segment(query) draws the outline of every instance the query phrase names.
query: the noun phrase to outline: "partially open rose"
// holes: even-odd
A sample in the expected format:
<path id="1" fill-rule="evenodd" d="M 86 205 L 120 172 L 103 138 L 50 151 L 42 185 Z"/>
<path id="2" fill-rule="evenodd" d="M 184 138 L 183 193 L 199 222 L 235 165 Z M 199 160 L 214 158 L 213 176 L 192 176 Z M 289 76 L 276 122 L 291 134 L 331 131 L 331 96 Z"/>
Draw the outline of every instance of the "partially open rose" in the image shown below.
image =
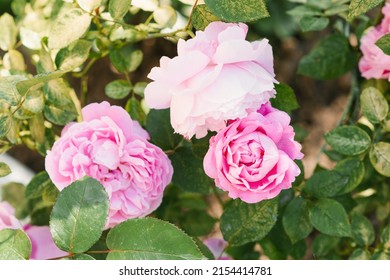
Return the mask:
<path id="1" fill-rule="evenodd" d="M 302 158 L 301 145 L 295 141 L 293 128 L 289 125 L 290 121 L 288 114 L 273 108 L 267 103 L 261 107 L 259 111 L 251 113 L 245 118 L 231 121 L 229 125 L 215 136 L 210 139 L 210 147 L 204 159 L 204 168 L 207 175 L 215 180 L 216 186 L 228 192 L 231 198 L 238 198 L 249 203 L 255 203 L 265 199 L 270 199 L 276 196 L 284 189 L 290 188 L 291 184 L 300 173 L 300 169 L 293 160 Z"/>
<path id="2" fill-rule="evenodd" d="M 254 111 L 274 96 L 274 76 L 272 48 L 266 39 L 260 41 L 250 42 L 245 39 L 248 29 L 247 25 L 241 23 L 237 24 L 231 23 L 213 22 L 203 31 L 197 31 L 195 38 L 186 41 L 180 40 L 178 44 L 178 56 L 171 59 L 163 56 L 160 61 L 160 67 L 154 67 L 148 76 L 153 81 L 145 88 L 145 99 L 149 107 L 157 109 L 170 108 L 171 118 L 171 123 L 176 132 L 190 139 L 194 134 L 198 138 L 204 137 L 208 130 L 218 131 L 224 128 L 227 120 L 246 117 L 250 111 Z"/>
<path id="3" fill-rule="evenodd" d="M 60 138 L 55 143 L 46 156 L 46 169 L 55 185 L 61 190 L 73 182 L 85 176 L 89 176 L 96 179 L 105 187 L 110 199 L 109 219 L 107 227 L 111 227 L 130 218 L 142 217 L 154 211 L 161 203 L 164 189 L 172 180 L 173 170 L 170 161 L 161 149 L 147 141 L 148 134 L 137 122 L 133 122 L 128 114 L 123 108 L 116 106 L 111 106 L 106 102 L 98 104 L 94 103 L 87 106 L 82 110 L 84 121 L 79 123 L 71 123 L 65 127 Z"/>

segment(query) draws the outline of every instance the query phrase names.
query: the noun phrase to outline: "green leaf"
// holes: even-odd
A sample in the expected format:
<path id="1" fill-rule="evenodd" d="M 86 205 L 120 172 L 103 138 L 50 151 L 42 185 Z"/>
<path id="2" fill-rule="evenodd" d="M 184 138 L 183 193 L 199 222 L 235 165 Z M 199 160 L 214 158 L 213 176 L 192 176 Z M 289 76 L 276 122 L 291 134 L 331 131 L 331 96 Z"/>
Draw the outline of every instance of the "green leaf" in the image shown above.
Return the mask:
<path id="1" fill-rule="evenodd" d="M 352 231 L 352 235 L 358 245 L 362 247 L 369 246 L 375 241 L 375 235 L 374 228 L 370 220 L 368 219 L 364 216 L 360 214 L 354 214 L 352 217 L 351 225 Z"/>
<path id="2" fill-rule="evenodd" d="M 220 19 L 211 12 L 207 5 L 203 4 L 196 6 L 192 15 L 192 23 L 195 29 L 198 30 L 203 30 L 212 22 L 216 21 L 220 21 Z"/>
<path id="3" fill-rule="evenodd" d="M 106 85 L 105 90 L 105 94 L 109 97 L 113 99 L 122 99 L 129 95 L 132 89 L 132 85 L 129 81 L 125 80 L 115 80 Z"/>
<path id="4" fill-rule="evenodd" d="M 14 182 L 10 182 L 1 186 L 1 192 L 2 200 L 4 200 L 8 202 L 15 208 L 16 212 L 15 216 L 19 219 L 21 218 L 25 218 L 27 214 L 25 211 L 26 204 L 25 195 L 24 197 L 25 186 L 22 184 Z"/>
<path id="5" fill-rule="evenodd" d="M 203 159 L 197 158 L 191 149 L 187 147 L 179 147 L 170 157 L 173 167 L 175 171 L 173 175 L 172 183 L 173 183 L 185 191 L 206 194 L 210 193 L 210 187 L 214 185 L 213 181 L 205 173 L 203 167 Z"/>
<path id="6" fill-rule="evenodd" d="M 347 158 L 347 159 L 340 161 L 333 170 L 329 171 L 323 171 L 315 172 L 307 181 L 304 190 L 308 193 L 318 198 L 327 197 L 332 197 L 344 194 L 349 192 L 356 188 L 362 181 L 364 177 L 365 171 L 364 165 L 359 159 L 355 158 Z"/>
<path id="7" fill-rule="evenodd" d="M 21 81 L 16 84 L 16 87 L 18 91 L 22 96 L 26 94 L 32 87 L 39 86 L 44 83 L 46 83 L 52 80 L 55 80 L 61 77 L 65 72 L 60 70 L 55 71 L 46 73 L 42 73 L 34 76 L 33 78 Z"/>
<path id="8" fill-rule="evenodd" d="M 360 184 L 363 180 L 365 175 L 365 170 L 364 163 L 360 160 L 357 158 L 348 158 L 339 162 L 333 170 L 344 176 L 347 180 L 347 181 L 344 185 L 344 187 L 336 194 L 340 195 L 345 194 L 351 191 L 360 185 Z"/>
<path id="9" fill-rule="evenodd" d="M 13 48 L 16 42 L 16 39 L 18 31 L 13 17 L 9 14 L 8 13 L 4 13 L 0 18 L 0 49 L 6 51 Z"/>
<path id="10" fill-rule="evenodd" d="M 14 113 L 15 118 L 22 119 L 29 119 L 33 117 L 37 114 L 42 112 L 44 108 L 44 100 L 43 91 L 41 90 L 33 90 L 35 91 L 30 91 L 26 94 L 25 99 L 21 107 L 17 110 L 15 114 Z"/>
<path id="11" fill-rule="evenodd" d="M 0 138 L 5 137 L 11 129 L 11 117 L 7 115 L 2 114 L 1 116 L 0 114 Z"/>
<path id="12" fill-rule="evenodd" d="M 301 18 L 305 16 L 321 16 L 322 14 L 321 10 L 315 7 L 308 6 L 304 5 L 299 5 L 295 7 L 286 13 L 300 19 Z"/>
<path id="13" fill-rule="evenodd" d="M 239 200 L 236 200 L 227 205 L 221 218 L 220 228 L 224 238 L 232 246 L 239 246 L 254 241 L 260 240 L 268 234 L 275 224 L 277 219 L 278 205 L 278 199 L 273 199 L 271 200 L 265 200 L 255 204 L 248 204 Z"/>
<path id="14" fill-rule="evenodd" d="M 205 0 L 205 3 L 209 8 L 212 13 L 220 18 L 225 21 L 232 22 L 250 22 L 258 20 L 269 16 L 264 0 Z"/>
<path id="15" fill-rule="evenodd" d="M 131 1 L 125 0 L 111 0 L 109 3 L 108 9 L 110 14 L 112 18 L 117 19 L 122 19 L 127 13 L 128 12 L 131 5 Z"/>
<path id="16" fill-rule="evenodd" d="M 382 1 L 384 0 L 351 0 L 349 7 L 349 12 L 348 17 L 351 19 L 364 13 L 365 13 L 375 7 L 384 2 Z"/>
<path id="17" fill-rule="evenodd" d="M 345 126 L 338 127 L 325 135 L 325 139 L 330 146 L 336 151 L 342 154 L 352 156 L 361 154 L 367 150 L 370 146 L 371 140 L 368 134 L 362 129 L 358 127 L 354 126 L 349 126 L 345 125 Z"/>
<path id="18" fill-rule="evenodd" d="M 351 254 L 349 258 L 349 260 L 370 260 L 371 258 L 371 254 L 369 252 L 362 248 L 356 248 Z"/>
<path id="19" fill-rule="evenodd" d="M 141 50 L 135 49 L 132 45 L 128 45 L 119 49 L 115 48 L 111 50 L 109 56 L 111 61 L 113 65 L 118 71 L 122 73 L 135 71 L 139 66 L 141 63 L 143 59 L 143 54 Z"/>
<path id="20" fill-rule="evenodd" d="M 373 260 L 390 260 L 390 252 L 387 248 L 387 250 L 385 249 L 381 249 L 383 250 L 379 250 L 374 253 L 371 258 Z"/>
<path id="21" fill-rule="evenodd" d="M 319 31 L 325 29 L 329 24 L 329 19 L 326 17 L 319 17 L 305 16 L 300 19 L 299 24 L 303 32 L 314 31 Z"/>
<path id="22" fill-rule="evenodd" d="M 144 91 L 146 87 L 149 84 L 146 82 L 137 82 L 134 86 L 133 91 L 135 94 L 141 97 L 144 97 Z"/>
<path id="23" fill-rule="evenodd" d="M 81 253 L 87 250 L 98 240 L 101 235 L 106 222 L 109 208 L 109 201 L 108 196 L 103 186 L 97 180 L 87 177 L 75 182 L 70 185 L 61 191 L 55 204 L 51 215 L 50 228 L 54 241 L 59 248 L 65 251 L 75 253 Z"/>
<path id="24" fill-rule="evenodd" d="M 151 137 L 152 142 L 164 150 L 174 150 L 183 139 L 180 135 L 174 133 L 173 129 L 170 123 L 170 114 L 169 109 L 161 110 L 155 110 L 151 109 L 147 117 L 146 123 L 146 127 Z"/>
<path id="25" fill-rule="evenodd" d="M 307 237 L 311 232 L 313 228 L 310 222 L 309 213 L 309 206 L 308 201 L 300 197 L 295 197 L 287 206 L 284 213 L 283 218 L 283 226 L 286 233 L 289 237 L 292 243 L 296 243 L 298 241 Z"/>
<path id="26" fill-rule="evenodd" d="M 16 87 L 16 84 L 21 81 L 27 79 L 23 76 L 15 75 L 17 76 L 12 76 L 1 78 L 0 79 L 0 100 L 9 104 L 13 106 L 17 105 L 21 98 L 21 96 L 18 91 Z"/>
<path id="27" fill-rule="evenodd" d="M 46 201 L 48 202 L 55 202 L 49 197 L 51 197 L 57 198 L 59 192 L 58 190 L 52 182 L 47 172 L 46 171 L 42 171 L 34 176 L 26 187 L 25 194 L 26 199 L 33 200 L 31 199 L 42 198 L 50 198 Z"/>
<path id="28" fill-rule="evenodd" d="M 260 255 L 256 248 L 255 249 L 256 244 L 255 242 L 251 242 L 241 246 L 233 246 L 235 247 L 230 246 L 226 249 L 226 253 L 227 252 L 229 256 L 232 256 L 234 260 L 259 260 Z M 262 239 L 265 240 L 266 238 Z"/>
<path id="29" fill-rule="evenodd" d="M 275 84 L 275 88 L 277 93 L 275 98 L 273 98 L 270 100 L 273 107 L 283 111 L 290 112 L 294 110 L 299 108 L 299 104 L 298 103 L 293 89 L 287 85 L 283 83 L 279 83 L 281 84 Z"/>
<path id="30" fill-rule="evenodd" d="M 325 11 L 324 14 L 326 16 L 341 15 L 348 11 L 349 10 L 349 6 L 344 4 L 340 5 L 338 5 L 330 8 Z"/>
<path id="31" fill-rule="evenodd" d="M 192 239 L 182 231 L 170 223 L 160 220 L 152 218 L 145 218 L 141 219 L 130 219 L 112 228 L 108 234 L 107 239 L 107 247 L 111 250 L 106 259 L 113 260 L 122 260 L 126 259 L 133 260 L 160 260 L 164 259 L 173 260 L 190 260 L 205 259 Z"/>
<path id="32" fill-rule="evenodd" d="M 377 89 L 373 87 L 369 87 L 364 89 L 362 93 L 360 98 L 361 104 L 361 108 L 363 113 L 371 123 L 377 124 L 386 119 L 387 115 L 389 111 L 389 106 L 385 98 L 381 92 Z"/>
<path id="33" fill-rule="evenodd" d="M 57 125 L 63 126 L 74 120 L 77 117 L 77 113 L 75 112 L 75 108 L 73 104 L 68 104 L 63 106 L 59 106 L 51 104 L 48 105 L 44 107 L 44 114 L 47 120 Z"/>
<path id="34" fill-rule="evenodd" d="M 193 210 L 185 213 L 185 214 L 182 221 L 180 221 L 180 225 L 183 230 L 191 236 L 203 236 L 208 234 L 213 230 L 216 220 L 209 215 L 204 211 L 197 210 Z"/>
<path id="35" fill-rule="evenodd" d="M 375 43 L 386 55 L 390 55 L 390 34 L 387 34 L 383 36 Z"/>
<path id="36" fill-rule="evenodd" d="M 323 171 L 315 172 L 307 181 L 304 190 L 311 195 L 318 198 L 327 197 L 332 197 L 337 195 L 344 187 L 348 181 L 348 177 L 333 170 L 329 171 L 325 170 L 327 171 Z"/>
<path id="37" fill-rule="evenodd" d="M 136 120 L 142 124 L 144 124 L 144 123 L 146 119 L 146 115 L 144 111 L 141 106 L 140 101 L 133 96 L 127 102 L 125 108 L 126 110 L 130 115 L 133 120 Z"/>
<path id="38" fill-rule="evenodd" d="M 90 41 L 84 40 L 78 40 L 66 47 L 61 49 L 57 54 L 55 59 L 55 63 L 58 69 L 68 72 L 73 70 L 81 65 L 88 59 L 92 44 Z"/>
<path id="39" fill-rule="evenodd" d="M 96 260 L 93 257 L 87 254 L 77 254 L 75 255 L 74 255 L 70 257 L 63 258 L 60 260 L 83 260 L 81 261 L 90 260 Z"/>
<path id="40" fill-rule="evenodd" d="M 379 142 L 375 144 L 374 145 L 370 151 L 369 155 L 371 163 L 377 172 L 384 176 L 389 177 L 390 177 L 390 143 L 384 142 Z"/>
<path id="41" fill-rule="evenodd" d="M 380 241 L 384 248 L 390 249 L 390 224 L 388 224 L 382 231 L 380 237 Z"/>
<path id="42" fill-rule="evenodd" d="M 320 235 L 317 235 L 313 242 L 313 253 L 314 257 L 321 257 L 326 256 L 329 252 L 335 248 L 340 238 L 323 234 L 318 234 Z"/>
<path id="43" fill-rule="evenodd" d="M 0 177 L 4 177 L 8 175 L 12 172 L 10 168 L 6 163 L 2 162 L 0 162 Z"/>
<path id="44" fill-rule="evenodd" d="M 324 79 L 324 80 L 337 78 L 351 70 L 356 64 L 357 55 L 350 47 L 348 39 L 344 36 L 340 34 L 334 34 L 326 37 L 319 42 L 310 53 L 302 58 L 299 64 L 298 71 L 299 74 L 308 76 L 317 79 Z"/>
<path id="45" fill-rule="evenodd" d="M 92 19 L 89 14 L 84 12 L 78 8 L 69 10 L 57 18 L 53 24 L 49 33 L 48 40 L 48 44 L 49 48 L 53 49 L 57 49 L 64 48 L 83 36 L 89 28 Z"/>
<path id="46" fill-rule="evenodd" d="M 338 202 L 332 199 L 323 198 L 318 201 L 310 210 L 310 219 L 312 224 L 315 228 L 321 232 L 329 235 L 341 237 L 346 236 L 351 236 L 351 227 L 348 218 L 348 216 L 343 206 Z"/>
<path id="47" fill-rule="evenodd" d="M 14 230 L 16 229 L 4 229 L 0 231 L 0 260 L 25 260 L 29 258 L 32 249 L 30 240 L 26 234 L 20 229 Z"/>

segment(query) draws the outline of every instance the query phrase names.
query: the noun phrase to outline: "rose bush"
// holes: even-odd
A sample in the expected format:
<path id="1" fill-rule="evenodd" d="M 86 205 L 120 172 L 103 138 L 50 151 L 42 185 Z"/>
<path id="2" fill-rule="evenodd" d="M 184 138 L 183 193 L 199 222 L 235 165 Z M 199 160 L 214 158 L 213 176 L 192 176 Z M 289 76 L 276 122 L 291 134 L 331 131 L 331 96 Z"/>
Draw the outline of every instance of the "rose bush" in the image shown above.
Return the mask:
<path id="1" fill-rule="evenodd" d="M 194 135 L 198 138 L 204 137 L 208 130 L 218 131 L 226 126 L 226 120 L 246 117 L 250 111 L 254 111 L 275 95 L 274 85 L 275 77 L 273 66 L 273 56 L 271 47 L 266 39 L 260 41 L 250 42 L 245 39 L 248 29 L 247 25 L 217 22 L 213 22 L 203 31 L 197 31 L 196 36 L 186 41 L 182 40 L 178 42 L 178 56 L 171 59 L 163 56 L 160 61 L 160 67 L 153 68 L 148 76 L 153 82 L 149 83 L 145 90 L 145 100 L 151 108 L 159 109 L 170 108 L 171 118 L 171 123 L 176 132 L 181 134 L 189 139 Z"/>
<path id="2" fill-rule="evenodd" d="M 155 210 L 161 203 L 164 189 L 171 181 L 173 171 L 170 161 L 160 148 L 147 141 L 148 135 L 137 122 L 133 121 L 125 110 L 117 106 L 111 106 L 106 102 L 98 104 L 94 102 L 82 109 L 83 122 L 69 124 L 63 129 L 61 138 L 56 141 L 46 157 L 46 169 L 54 184 L 61 190 L 73 182 L 86 176 L 94 178 L 102 183 L 110 198 L 110 212 L 107 227 L 111 227 L 130 218 L 143 217 Z"/>
<path id="3" fill-rule="evenodd" d="M 232 121 L 215 136 L 210 139 L 210 147 L 204 159 L 204 168 L 207 175 L 214 179 L 217 187 L 229 192 L 229 196 L 234 199 L 238 198 L 249 203 L 254 203 L 277 196 L 282 190 L 290 188 L 292 183 L 301 172 L 294 160 L 303 158 L 300 144 L 294 140 L 294 131 L 290 125 L 290 117 L 286 113 L 273 108 L 267 102 L 256 112 L 251 113 L 245 118 Z"/>

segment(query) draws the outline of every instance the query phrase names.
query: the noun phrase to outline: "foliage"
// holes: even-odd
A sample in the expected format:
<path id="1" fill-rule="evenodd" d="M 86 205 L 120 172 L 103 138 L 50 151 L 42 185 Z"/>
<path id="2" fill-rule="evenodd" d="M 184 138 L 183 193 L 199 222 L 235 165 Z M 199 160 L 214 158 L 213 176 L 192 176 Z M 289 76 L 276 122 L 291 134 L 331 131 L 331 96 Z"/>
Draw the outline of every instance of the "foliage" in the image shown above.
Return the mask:
<path id="1" fill-rule="evenodd" d="M 206 0 L 193 8 L 178 1 L 171 1 L 173 6 L 159 6 L 151 10 L 132 5 L 130 1 L 111 0 L 81 1 L 18 0 L 6 7 L 10 11 L 0 15 L 0 152 L 4 153 L 15 145 L 23 145 L 45 156 L 64 126 L 74 121 L 81 121 L 81 108 L 95 98 L 89 90 L 87 81 L 98 61 L 108 60 L 117 77 L 106 84 L 104 90 L 107 99 L 116 101 L 148 131 L 152 143 L 160 147 L 169 157 L 174 168 L 173 181 L 166 189 L 161 206 L 148 217 L 128 220 L 110 229 L 106 228 L 109 198 L 101 183 L 87 176 L 59 192 L 45 171 L 37 174 L 25 188 L 12 183 L 2 188 L 2 199 L 15 206 L 17 218 L 28 218 L 32 225 L 49 225 L 55 244 L 69 255 L 63 259 L 209 259 L 199 242 L 217 231 L 229 243 L 225 251 L 235 259 L 258 259 L 261 253 L 272 259 L 390 259 L 390 115 L 389 111 L 390 89 L 386 80 L 363 80 L 357 70 L 359 53 L 358 42 L 365 27 L 377 25 L 368 13 L 380 13 L 378 6 L 384 6 L 384 0 L 300 0 L 270 1 L 258 0 L 222 1 Z M 284 31 L 289 30 L 287 35 L 305 39 L 320 31 L 322 38 L 302 57 L 297 68 L 297 74 L 320 80 L 333 80 L 343 75 L 352 81 L 349 100 L 339 125 L 324 135 L 323 151 L 335 165 L 327 170 L 318 164 L 312 175 L 297 178 L 292 189 L 284 190 L 277 198 L 252 204 L 227 198 L 203 171 L 203 160 L 213 133 L 202 139 L 185 139 L 174 132 L 170 124 L 169 110 L 149 110 L 144 103 L 145 82 L 140 76 L 140 69 L 148 55 L 146 46 L 161 38 L 174 42 L 192 36 L 195 30 L 203 30 L 210 22 L 221 21 L 250 23 L 251 36 L 259 36 L 260 25 L 266 21 L 283 28 L 283 32 L 275 31 L 272 35 L 282 40 Z M 0 233 L 0 259 L 28 259 L 31 253 L 31 241 L 22 230 L 2 229 Z M 274 107 L 290 113 L 300 107 L 292 88 L 282 82 L 275 86 L 278 95 L 271 101 Z M 375 43 L 389 56 L 389 34 Z M 0 162 L 0 178 L 12 172 L 7 164 Z M 286 18 L 280 19 L 280 10 L 286 13 Z M 220 214 L 210 209 L 216 205 Z M 296 24 L 285 24 L 288 19 Z"/>

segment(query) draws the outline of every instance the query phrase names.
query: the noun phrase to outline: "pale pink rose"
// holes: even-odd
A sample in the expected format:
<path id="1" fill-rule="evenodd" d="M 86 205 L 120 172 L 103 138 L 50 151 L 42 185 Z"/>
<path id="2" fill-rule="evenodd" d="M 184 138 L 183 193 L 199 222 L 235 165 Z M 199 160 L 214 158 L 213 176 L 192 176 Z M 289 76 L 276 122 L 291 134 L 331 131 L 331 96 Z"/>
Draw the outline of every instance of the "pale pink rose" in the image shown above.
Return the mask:
<path id="1" fill-rule="evenodd" d="M 287 113 L 272 108 L 268 102 L 260 108 L 258 112 L 252 112 L 247 117 L 230 122 L 228 126 L 222 130 L 215 136 L 210 139 L 210 147 L 204 159 L 204 169 L 207 175 L 215 180 L 216 186 L 228 192 L 230 197 L 234 199 L 239 198 L 248 203 L 254 203 L 277 196 L 282 190 L 290 188 L 292 183 L 300 173 L 300 169 L 293 160 L 302 158 L 301 145 L 294 140 L 295 133 L 290 125 L 290 118 Z"/>
<path id="2" fill-rule="evenodd" d="M 360 60 L 359 64 L 359 68 L 362 75 L 364 77 L 367 79 L 375 78 L 376 79 L 388 79 L 390 82 L 390 56 L 385 54 L 379 47 L 375 45 L 378 40 L 385 35 L 390 33 L 390 4 L 386 4 L 382 10 L 384 17 L 380 25 L 368 29 L 361 39 L 361 43 L 360 48 L 362 52 L 363 56 Z"/>
<path id="3" fill-rule="evenodd" d="M 98 104 L 94 103 L 86 106 L 82 111 L 84 121 L 79 123 L 71 123 L 65 127 L 60 138 L 55 143 L 46 156 L 46 169 L 54 184 L 61 190 L 73 182 L 87 176 L 97 179 L 105 187 L 110 199 L 109 219 L 106 227 L 111 227 L 130 218 L 143 217 L 154 211 L 161 203 L 164 189 L 171 182 L 173 170 L 169 159 L 160 148 L 148 142 L 149 135 L 139 124 L 132 121 L 129 115 L 123 108 L 116 106 L 111 106 L 106 102 Z"/>
<path id="4" fill-rule="evenodd" d="M 1 202 L 0 203 L 0 230 L 8 228 L 13 229 L 18 229 L 22 227 L 19 221 L 15 216 L 15 210 L 7 201 L 3 201 Z"/>
<path id="5" fill-rule="evenodd" d="M 31 240 L 32 250 L 30 257 L 31 260 L 45 260 L 55 258 L 63 257 L 68 255 L 68 253 L 60 250 L 55 244 L 53 240 L 48 226 L 37 226 L 27 225 L 23 228 L 25 232 Z"/>
<path id="6" fill-rule="evenodd" d="M 246 117 L 250 111 L 254 111 L 276 94 L 273 86 L 276 82 L 273 66 L 273 55 L 271 47 L 266 39 L 253 42 L 245 40 L 248 29 L 247 25 L 243 24 L 213 22 L 203 31 L 197 31 L 195 38 L 185 41 L 181 39 L 178 43 L 178 56 L 171 59 L 163 56 L 160 61 L 160 67 L 154 67 L 147 77 L 153 80 L 145 89 L 145 100 L 149 107 L 157 109 L 170 108 L 171 123 L 175 131 L 189 139 L 194 135 L 198 138 L 204 137 L 208 130 L 218 131 L 224 128 L 227 120 Z"/>
<path id="7" fill-rule="evenodd" d="M 227 242 L 225 240 L 218 238 L 209 238 L 203 241 L 203 242 L 208 248 L 212 253 L 217 260 L 231 260 L 233 259 L 224 252 L 227 246 Z"/>

